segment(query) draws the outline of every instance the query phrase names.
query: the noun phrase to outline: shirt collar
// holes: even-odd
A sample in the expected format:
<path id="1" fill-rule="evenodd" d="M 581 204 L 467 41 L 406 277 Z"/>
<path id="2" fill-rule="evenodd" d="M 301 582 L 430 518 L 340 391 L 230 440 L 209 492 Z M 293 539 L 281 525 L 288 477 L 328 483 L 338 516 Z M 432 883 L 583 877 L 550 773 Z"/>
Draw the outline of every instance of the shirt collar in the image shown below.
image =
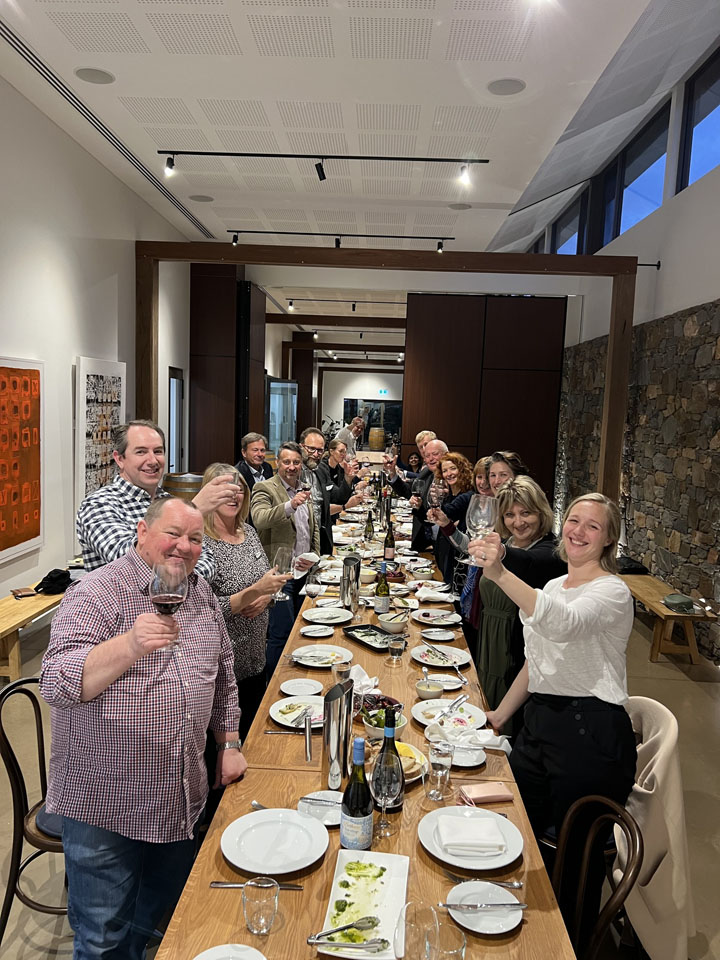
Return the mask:
<path id="1" fill-rule="evenodd" d="M 115 477 L 113 482 L 116 487 L 123 491 L 125 495 L 129 498 L 140 501 L 147 500 L 148 504 L 153 499 L 147 491 L 128 481 L 118 474 Z M 154 498 L 162 497 L 166 495 L 163 490 L 161 485 L 159 485 Z"/>
<path id="2" fill-rule="evenodd" d="M 290 499 L 297 494 L 298 490 L 297 488 L 294 488 L 287 484 L 283 478 L 282 478 L 278 472 L 278 477 L 283 486 L 290 496 Z"/>

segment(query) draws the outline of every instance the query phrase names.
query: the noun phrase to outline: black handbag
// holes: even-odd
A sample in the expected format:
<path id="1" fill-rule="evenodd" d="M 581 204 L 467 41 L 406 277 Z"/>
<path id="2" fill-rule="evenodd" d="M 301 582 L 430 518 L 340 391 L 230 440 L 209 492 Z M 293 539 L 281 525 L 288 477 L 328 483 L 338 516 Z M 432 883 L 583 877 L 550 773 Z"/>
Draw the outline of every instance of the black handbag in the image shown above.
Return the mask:
<path id="1" fill-rule="evenodd" d="M 36 593 L 55 594 L 63 593 L 69 586 L 71 582 L 71 577 L 69 571 L 56 568 L 49 572 L 35 588 Z"/>

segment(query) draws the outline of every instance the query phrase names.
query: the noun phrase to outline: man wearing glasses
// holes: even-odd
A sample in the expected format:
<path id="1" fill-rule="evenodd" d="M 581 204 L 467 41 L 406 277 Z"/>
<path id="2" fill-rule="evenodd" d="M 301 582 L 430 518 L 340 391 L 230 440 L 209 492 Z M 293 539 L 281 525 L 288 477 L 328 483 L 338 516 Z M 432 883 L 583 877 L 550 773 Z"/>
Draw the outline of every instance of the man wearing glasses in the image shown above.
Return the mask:
<path id="1" fill-rule="evenodd" d="M 312 484 L 311 490 L 313 507 L 320 533 L 321 554 L 332 554 L 334 549 L 332 533 L 332 516 L 339 513 L 345 508 L 354 506 L 362 502 L 361 496 L 353 496 L 350 481 L 352 474 L 352 469 L 345 460 L 343 464 L 345 476 L 339 484 L 335 483 L 321 467 L 321 463 L 325 449 L 325 439 L 316 427 L 309 427 L 303 431 L 300 437 L 300 445 L 303 451 L 303 459 L 306 475 Z"/>

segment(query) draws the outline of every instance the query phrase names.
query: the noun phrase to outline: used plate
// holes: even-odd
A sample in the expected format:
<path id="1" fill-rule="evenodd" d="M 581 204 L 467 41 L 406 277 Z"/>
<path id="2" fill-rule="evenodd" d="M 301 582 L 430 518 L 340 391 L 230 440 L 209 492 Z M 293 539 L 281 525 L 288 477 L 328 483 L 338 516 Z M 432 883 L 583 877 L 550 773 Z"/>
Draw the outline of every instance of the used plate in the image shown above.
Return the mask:
<path id="1" fill-rule="evenodd" d="M 419 608 L 419 601 L 415 598 L 410 597 L 394 596 L 392 603 L 396 609 L 415 610 Z"/>
<path id="2" fill-rule="evenodd" d="M 269 709 L 270 717 L 281 726 L 294 728 L 293 721 L 297 719 L 305 708 L 312 706 L 312 725 L 316 727 L 323 723 L 324 713 L 324 697 L 309 695 L 310 696 L 294 695 L 273 703 Z"/>
<path id="3" fill-rule="evenodd" d="M 435 682 L 440 683 L 446 691 L 458 689 L 463 685 L 457 675 L 445 674 L 432 674 L 432 681 Z"/>
<path id="4" fill-rule="evenodd" d="M 315 608 L 311 608 L 303 611 L 302 617 L 310 623 L 321 624 L 343 624 L 351 621 L 353 617 L 352 612 L 340 607 L 333 607 Z"/>
<path id="5" fill-rule="evenodd" d="M 292 657 L 296 662 L 309 667 L 330 667 L 333 663 L 344 662 L 350 662 L 353 658 L 352 652 L 346 648 L 332 645 L 318 644 L 300 647 L 293 651 Z"/>
<path id="6" fill-rule="evenodd" d="M 443 719 L 443 726 L 450 728 L 481 728 L 486 722 L 486 714 L 480 708 L 466 702 L 458 707 L 453 713 Z M 412 717 L 420 724 L 427 725 L 433 722 L 435 715 L 448 706 L 453 701 L 449 699 L 428 699 L 414 704 L 411 710 Z"/>
<path id="7" fill-rule="evenodd" d="M 420 769 L 409 775 L 405 773 L 405 784 L 411 784 L 422 778 L 423 774 L 426 774 L 429 766 L 428 760 L 425 754 L 412 744 L 402 741 L 396 741 L 396 747 L 401 758 L 401 763 L 403 756 L 411 756 L 420 765 Z M 382 741 L 375 741 L 368 744 L 370 755 L 368 762 L 371 770 L 382 747 Z M 402 765 L 405 772 L 406 763 Z"/>
<path id="8" fill-rule="evenodd" d="M 329 840 L 327 829 L 319 821 L 289 809 L 268 809 L 247 814 L 232 822 L 224 831 L 221 838 L 221 850 L 228 861 L 239 869 L 252 875 L 271 876 L 293 872 L 305 868 L 322 856 L 327 848 Z"/>
<path id="9" fill-rule="evenodd" d="M 441 581 L 430 579 L 415 579 L 410 581 L 408 585 L 414 590 L 424 587 L 430 589 L 440 592 L 449 592 L 449 585 Z"/>
<path id="10" fill-rule="evenodd" d="M 451 611 L 434 609 L 412 611 L 411 615 L 414 620 L 427 626 L 442 627 L 449 626 L 461 622 L 461 615 Z"/>
<path id="11" fill-rule="evenodd" d="M 386 960 L 394 960 L 393 941 L 395 926 L 406 897 L 409 857 L 376 852 L 340 849 L 338 855 L 328 905 L 322 929 L 328 929 L 370 915 L 379 917 L 379 925 L 372 930 L 360 932 L 350 930 L 336 935 L 338 947 L 316 944 L 318 952 L 341 957 Z M 366 951 L 356 948 L 342 950 L 342 938 L 349 940 L 383 938 L 389 942 L 388 949 L 379 951 Z"/>
<path id="12" fill-rule="evenodd" d="M 414 660 L 428 666 L 444 668 L 448 667 L 448 660 L 428 648 L 424 643 L 412 648 L 411 655 Z M 467 650 L 463 650 L 453 647 L 443 648 L 442 653 L 452 661 L 455 665 L 460 666 L 470 663 L 472 658 L 470 654 Z"/>
<path id="13" fill-rule="evenodd" d="M 471 870 L 487 870 L 499 868 L 510 864 L 520 856 L 523 850 L 523 838 L 517 827 L 507 819 L 492 811 L 480 808 L 446 806 L 432 811 L 422 818 L 418 826 L 418 836 L 425 849 L 443 863 Z M 437 823 L 439 815 L 446 815 L 466 819 L 483 818 L 494 818 L 505 839 L 506 850 L 501 853 L 483 856 L 477 854 L 461 857 L 445 852 L 440 845 L 437 833 Z"/>
<path id="14" fill-rule="evenodd" d="M 455 639 L 455 635 L 453 631 L 441 628 L 430 628 L 421 630 L 421 636 L 432 642 L 449 642 Z"/>
<path id="15" fill-rule="evenodd" d="M 450 914 L 457 923 L 474 932 L 485 934 L 503 934 L 515 928 L 522 921 L 523 911 L 518 908 L 514 909 L 503 906 L 495 912 L 491 910 L 475 911 L 449 910 Z M 448 903 L 494 903 L 511 905 L 519 902 L 511 891 L 488 881 L 467 881 L 453 887 L 446 897 Z"/>
<path id="16" fill-rule="evenodd" d="M 300 633 L 301 635 L 315 639 L 332 636 L 334 634 L 334 630 L 331 626 L 321 625 L 309 625 L 301 628 Z"/>
<path id="17" fill-rule="evenodd" d="M 280 687 L 281 692 L 290 697 L 305 697 L 312 696 L 321 692 L 323 687 L 322 683 L 313 679 L 305 678 L 295 678 L 283 682 Z"/>
<path id="18" fill-rule="evenodd" d="M 366 645 L 375 650 L 386 651 L 389 644 L 389 636 L 387 632 L 378 627 L 373 624 L 362 624 L 343 628 L 343 632 L 350 638 L 358 642 Z"/>
<path id="19" fill-rule="evenodd" d="M 302 814 L 313 817 L 327 827 L 335 827 L 340 825 L 340 803 L 343 797 L 343 793 L 339 791 L 327 790 L 319 790 L 307 794 L 308 797 L 324 800 L 339 801 L 334 805 L 315 804 L 301 800 L 298 801 L 297 809 Z"/>

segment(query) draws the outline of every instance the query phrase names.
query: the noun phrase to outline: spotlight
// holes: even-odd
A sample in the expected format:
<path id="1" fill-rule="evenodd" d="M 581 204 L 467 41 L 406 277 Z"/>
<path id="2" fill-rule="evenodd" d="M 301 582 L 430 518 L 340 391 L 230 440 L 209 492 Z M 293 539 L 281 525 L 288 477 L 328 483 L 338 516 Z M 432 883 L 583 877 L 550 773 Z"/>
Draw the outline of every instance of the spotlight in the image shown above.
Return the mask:
<path id="1" fill-rule="evenodd" d="M 364 333 L 362 330 L 359 335 L 359 339 L 362 340 L 363 338 Z"/>
<path id="2" fill-rule="evenodd" d="M 403 358 L 402 354 L 399 354 L 397 358 L 397 362 L 400 363 L 402 362 Z"/>
<path id="3" fill-rule="evenodd" d="M 323 181 L 326 180 L 326 175 L 324 169 L 322 160 L 315 164 L 315 168 L 319 181 Z"/>
<path id="4" fill-rule="evenodd" d="M 289 311 L 293 311 L 294 309 L 293 300 L 289 300 L 288 303 L 288 309 Z"/>
<path id="5" fill-rule="evenodd" d="M 316 329 L 313 334 L 313 339 L 316 340 L 318 339 L 318 333 Z"/>
<path id="6" fill-rule="evenodd" d="M 164 172 L 166 177 L 170 177 L 174 175 L 175 171 L 175 162 L 174 157 L 168 156 L 166 160 L 165 168 Z"/>
<path id="7" fill-rule="evenodd" d="M 341 239 L 340 237 L 336 237 L 334 243 L 334 245 L 336 249 L 340 249 L 341 245 Z"/>
<path id="8" fill-rule="evenodd" d="M 469 173 L 469 167 L 467 164 L 463 164 L 460 169 L 460 174 L 458 178 L 458 182 L 464 186 L 471 186 L 471 179 Z"/>
<path id="9" fill-rule="evenodd" d="M 356 304 L 354 301 L 351 308 L 352 312 L 356 312 Z"/>
<path id="10" fill-rule="evenodd" d="M 442 254 L 444 249 L 444 242 L 443 240 L 439 240 L 437 244 L 437 253 Z"/>
<path id="11" fill-rule="evenodd" d="M 239 241 L 239 237 L 237 233 L 234 233 L 232 239 L 232 244 L 233 246 L 237 246 Z"/>

